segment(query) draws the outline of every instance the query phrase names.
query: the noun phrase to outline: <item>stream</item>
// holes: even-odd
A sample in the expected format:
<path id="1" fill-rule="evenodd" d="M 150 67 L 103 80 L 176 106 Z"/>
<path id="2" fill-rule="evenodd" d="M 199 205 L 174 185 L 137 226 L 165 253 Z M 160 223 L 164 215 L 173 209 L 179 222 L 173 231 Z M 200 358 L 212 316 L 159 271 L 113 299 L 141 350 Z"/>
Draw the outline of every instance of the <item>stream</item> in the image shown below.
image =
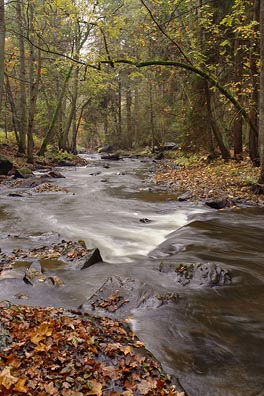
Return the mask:
<path id="1" fill-rule="evenodd" d="M 48 193 L 25 197 L 10 197 L 8 188 L 0 190 L 0 249 L 5 252 L 21 247 L 38 247 L 63 240 L 84 240 L 88 248 L 98 247 L 104 261 L 81 272 L 63 267 L 56 268 L 56 261 L 49 263 L 49 271 L 59 276 L 65 283 L 64 287 L 50 289 L 28 286 L 22 280 L 23 267 L 0 276 L 0 298 L 23 304 L 17 297 L 17 293 L 28 293 L 29 299 L 23 303 L 34 305 L 76 308 L 83 304 L 112 276 L 136 279 L 156 293 L 177 293 L 178 297 L 175 301 L 159 306 L 140 307 L 128 313 L 130 325 L 139 338 L 160 362 L 167 373 L 179 379 L 188 396 L 264 396 L 264 208 L 243 208 L 220 211 L 208 208 L 204 205 L 177 201 L 177 195 L 156 186 L 151 181 L 151 161 L 125 158 L 119 161 L 103 161 L 96 155 L 83 155 L 91 162 L 85 167 L 59 169 L 66 178 L 53 181 L 59 186 L 68 189 L 70 193 Z M 171 264 L 214 263 L 231 271 L 233 284 L 213 287 L 194 285 L 181 286 L 171 275 L 159 271 L 161 263 Z"/>

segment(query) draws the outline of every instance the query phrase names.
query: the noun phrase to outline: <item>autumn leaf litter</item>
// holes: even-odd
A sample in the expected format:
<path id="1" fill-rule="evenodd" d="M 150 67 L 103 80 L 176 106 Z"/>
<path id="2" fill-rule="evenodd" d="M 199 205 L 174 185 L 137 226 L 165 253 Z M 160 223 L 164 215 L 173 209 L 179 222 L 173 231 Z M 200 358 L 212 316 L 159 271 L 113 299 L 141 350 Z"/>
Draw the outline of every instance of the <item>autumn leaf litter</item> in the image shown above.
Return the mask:
<path id="1" fill-rule="evenodd" d="M 0 327 L 0 395 L 43 395 L 80 396 L 85 395 L 102 396 L 115 396 L 122 395 L 127 396 L 140 395 L 183 396 L 184 392 L 178 392 L 158 364 L 145 349 L 143 344 L 136 337 L 133 333 L 120 322 L 107 318 L 96 318 L 75 312 L 62 309 L 19 306 L 6 301 L 0 303 L 1 314 Z"/>

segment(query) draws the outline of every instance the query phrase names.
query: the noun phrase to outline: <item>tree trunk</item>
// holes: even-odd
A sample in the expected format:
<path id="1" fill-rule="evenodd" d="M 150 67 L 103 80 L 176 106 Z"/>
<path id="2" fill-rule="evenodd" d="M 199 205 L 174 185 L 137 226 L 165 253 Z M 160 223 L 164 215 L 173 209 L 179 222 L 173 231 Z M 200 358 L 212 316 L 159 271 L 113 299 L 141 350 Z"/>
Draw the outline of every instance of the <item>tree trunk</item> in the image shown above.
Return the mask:
<path id="1" fill-rule="evenodd" d="M 234 158 L 238 160 L 242 159 L 243 145 L 243 126 L 242 117 L 240 112 L 237 112 L 237 113 L 234 119 L 233 126 L 233 134 L 234 154 Z M 241 80 L 241 77 L 243 70 L 242 71 L 243 61 L 239 49 L 241 43 L 240 42 L 239 38 L 235 37 L 234 44 L 234 51 L 235 73 L 235 80 L 238 84 Z"/>
<path id="2" fill-rule="evenodd" d="M 258 77 L 259 72 L 257 64 L 259 60 L 258 51 L 259 53 L 259 42 L 255 40 L 251 43 L 250 64 L 251 76 L 253 89 L 252 96 L 253 105 L 250 113 L 250 117 L 254 125 L 258 128 L 258 124 L 259 120 L 258 116 L 259 112 L 259 75 Z M 248 144 L 250 158 L 254 165 L 259 165 L 258 139 L 251 127 L 249 130 Z M 254 20 L 259 21 L 260 4 L 260 0 L 255 0 L 254 9 Z M 257 36 L 259 32 L 259 25 L 255 25 L 254 28 Z"/>
<path id="3" fill-rule="evenodd" d="M 212 108 L 211 97 L 211 93 L 208 86 L 208 83 L 206 82 L 205 86 L 206 106 L 207 104 L 208 120 L 210 126 L 211 124 L 211 128 L 216 141 L 221 153 L 223 159 L 229 159 L 231 156 L 229 151 L 227 147 L 225 146 L 222 135 L 216 122 L 213 115 Z"/>
<path id="4" fill-rule="evenodd" d="M 73 154 L 77 154 L 77 137 L 81 121 L 85 107 L 90 103 L 91 99 L 89 99 L 82 105 L 81 109 L 76 126 L 75 130 L 73 130 L 72 142 L 71 147 L 71 151 Z M 93 144 L 92 147 L 93 149 Z"/>
<path id="5" fill-rule="evenodd" d="M 122 87 L 121 82 L 119 77 L 118 86 L 118 117 L 117 121 L 118 125 L 117 126 L 118 136 L 118 140 L 121 141 L 122 137 Z"/>
<path id="6" fill-rule="evenodd" d="M 19 132 L 19 141 L 18 154 L 25 154 L 26 150 L 26 99 L 27 101 L 26 92 L 26 72 L 25 53 L 24 36 L 23 38 L 24 33 L 23 24 L 23 15 L 22 11 L 23 7 L 23 0 L 17 0 L 17 14 L 18 28 L 18 32 L 19 38 L 18 36 L 20 59 L 20 98 L 19 102 L 20 102 L 18 111 L 19 119 L 19 126 L 18 124 Z"/>
<path id="7" fill-rule="evenodd" d="M 39 151 L 38 154 L 39 156 L 43 156 L 45 153 L 48 145 L 52 137 L 56 123 L 62 103 L 67 87 L 69 79 L 70 79 L 73 68 L 73 64 L 72 64 L 69 69 L 67 74 L 66 75 L 62 89 L 59 98 L 58 102 L 53 115 L 52 119 L 45 137 L 44 138 Z"/>
<path id="8" fill-rule="evenodd" d="M 13 127 L 15 134 L 17 145 L 19 145 L 19 140 L 18 129 L 17 124 L 18 126 L 18 120 L 16 108 L 15 103 L 8 76 L 6 74 L 5 78 L 6 84 L 6 90 L 11 110 L 12 117 L 12 121 Z"/>
<path id="9" fill-rule="evenodd" d="M 4 0 L 0 0 L 0 115 L 1 113 L 3 96 L 4 78 L 4 64 L 5 44 L 5 15 Z"/>
<path id="10" fill-rule="evenodd" d="M 71 127 L 72 125 L 72 129 L 75 130 L 76 128 L 76 111 L 78 94 L 79 74 L 79 67 L 77 66 L 74 71 L 73 76 L 73 89 L 71 107 L 69 116 L 66 124 L 65 129 L 63 132 L 62 138 L 60 142 L 60 146 L 59 147 L 64 150 L 69 150 L 70 148 L 68 142 L 69 144 L 69 135 Z M 75 152 L 76 151 L 76 147 L 74 147 Z M 75 126 L 74 123 L 74 118 L 75 120 Z"/>
<path id="11" fill-rule="evenodd" d="M 238 114 L 235 119 L 233 123 L 233 130 L 234 150 L 234 158 L 237 160 L 241 160 L 242 158 L 243 145 L 242 138 L 242 132 L 243 124 L 241 116 Z"/>
<path id="12" fill-rule="evenodd" d="M 129 85 L 126 90 L 126 111 L 127 137 L 127 144 L 128 148 L 131 148 L 132 146 L 133 139 L 132 120 L 132 101 L 131 88 Z"/>
<path id="13" fill-rule="evenodd" d="M 155 151 L 156 139 L 154 116 L 153 96 L 152 84 L 150 80 L 149 81 L 149 98 L 150 112 L 149 114 L 150 118 L 150 122 L 152 146 L 152 152 L 154 152 Z"/>
<path id="14" fill-rule="evenodd" d="M 260 174 L 259 183 L 264 184 L 264 2 L 260 0 L 260 91 L 259 114 L 259 144 L 260 164 Z"/>
<path id="15" fill-rule="evenodd" d="M 33 136 L 34 122 L 36 107 L 37 96 L 38 92 L 38 88 L 41 76 L 41 59 L 40 50 L 38 50 L 37 69 L 37 73 L 35 78 L 35 62 L 36 62 L 34 46 L 30 42 L 30 52 L 29 57 L 30 55 L 29 79 L 30 83 L 29 98 L 29 106 L 28 125 L 27 138 L 28 136 L 27 143 L 27 154 L 29 163 L 33 163 L 34 140 Z M 31 3 L 29 6 L 29 35 L 33 30 L 33 8 Z"/>

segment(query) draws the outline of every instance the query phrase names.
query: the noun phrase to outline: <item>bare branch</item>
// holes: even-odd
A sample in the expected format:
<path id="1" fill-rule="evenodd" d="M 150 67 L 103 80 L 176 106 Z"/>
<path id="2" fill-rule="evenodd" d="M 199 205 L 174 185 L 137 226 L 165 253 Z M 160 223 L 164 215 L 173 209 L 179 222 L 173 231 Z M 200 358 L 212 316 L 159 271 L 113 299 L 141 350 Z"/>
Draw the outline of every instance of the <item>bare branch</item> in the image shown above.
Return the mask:
<path id="1" fill-rule="evenodd" d="M 188 57 L 186 55 L 177 42 L 170 37 L 159 23 L 155 17 L 154 16 L 151 10 L 146 4 L 144 1 L 145 0 L 140 0 L 142 4 L 147 10 L 152 20 L 155 24 L 161 33 L 177 48 L 180 53 L 188 63 L 192 65 L 192 63 Z"/>

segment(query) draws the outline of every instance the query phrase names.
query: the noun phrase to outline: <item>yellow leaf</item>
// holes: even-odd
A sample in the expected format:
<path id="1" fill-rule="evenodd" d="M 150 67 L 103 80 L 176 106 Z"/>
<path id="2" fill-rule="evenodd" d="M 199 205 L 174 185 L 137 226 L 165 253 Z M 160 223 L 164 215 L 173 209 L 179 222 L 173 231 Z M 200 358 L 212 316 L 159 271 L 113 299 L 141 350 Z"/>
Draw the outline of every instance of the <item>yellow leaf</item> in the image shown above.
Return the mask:
<path id="1" fill-rule="evenodd" d="M 121 345 L 120 350 L 126 355 L 132 352 L 132 350 L 131 346 L 122 346 Z"/>
<path id="2" fill-rule="evenodd" d="M 28 393 L 28 389 L 25 385 L 25 384 L 27 380 L 26 378 L 23 378 L 19 379 L 17 383 L 16 382 L 14 389 L 12 390 L 23 393 Z"/>
<path id="3" fill-rule="evenodd" d="M 34 334 L 30 339 L 30 340 L 33 344 L 38 345 L 44 338 L 43 336 L 38 334 Z"/>
<path id="4" fill-rule="evenodd" d="M 89 383 L 92 388 L 89 392 L 86 392 L 86 395 L 95 396 L 101 396 L 102 394 L 102 385 L 96 381 L 94 380 L 90 381 L 89 382 Z"/>
<path id="5" fill-rule="evenodd" d="M 4 386 L 6 389 L 10 389 L 12 386 L 18 382 L 18 378 L 15 377 L 11 375 L 10 370 L 11 369 L 7 367 L 5 368 L 4 368 L 0 374 L 0 385 Z"/>
<path id="6" fill-rule="evenodd" d="M 144 343 L 140 341 L 136 341 L 134 345 L 135 347 L 139 348 L 144 347 Z"/>

